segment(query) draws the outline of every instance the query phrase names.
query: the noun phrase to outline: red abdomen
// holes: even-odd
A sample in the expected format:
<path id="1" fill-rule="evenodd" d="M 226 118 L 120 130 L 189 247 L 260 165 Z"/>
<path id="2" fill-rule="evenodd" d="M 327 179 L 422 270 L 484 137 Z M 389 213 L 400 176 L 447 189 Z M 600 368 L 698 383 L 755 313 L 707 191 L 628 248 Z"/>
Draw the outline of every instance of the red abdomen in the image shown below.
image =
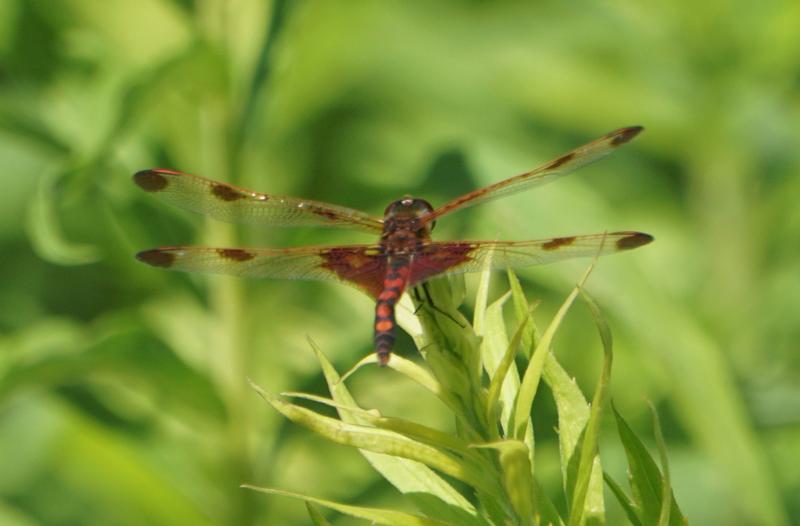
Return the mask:
<path id="1" fill-rule="evenodd" d="M 390 262 L 383 284 L 383 288 L 377 299 L 374 330 L 374 343 L 379 362 L 382 366 L 388 363 L 395 340 L 395 306 L 406 286 L 410 272 L 410 262 L 406 260 L 396 260 Z"/>

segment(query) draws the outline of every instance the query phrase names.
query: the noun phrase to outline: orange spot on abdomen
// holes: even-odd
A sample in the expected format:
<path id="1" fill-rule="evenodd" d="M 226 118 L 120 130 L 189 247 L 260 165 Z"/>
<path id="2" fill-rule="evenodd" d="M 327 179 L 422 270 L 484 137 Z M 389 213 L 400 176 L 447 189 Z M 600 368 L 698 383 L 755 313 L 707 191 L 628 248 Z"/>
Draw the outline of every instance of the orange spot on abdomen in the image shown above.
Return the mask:
<path id="1" fill-rule="evenodd" d="M 394 327 L 394 323 L 390 320 L 378 320 L 375 324 L 375 330 L 378 332 L 386 332 L 390 331 Z"/>
<path id="2" fill-rule="evenodd" d="M 398 293 L 394 290 L 383 290 L 379 296 L 378 295 L 378 300 L 382 301 L 386 301 L 395 299 L 398 297 Z"/>
<path id="3" fill-rule="evenodd" d="M 400 289 L 404 286 L 405 280 L 399 277 L 394 279 L 386 279 L 384 282 L 384 287 L 388 289 L 389 288 L 396 288 Z"/>

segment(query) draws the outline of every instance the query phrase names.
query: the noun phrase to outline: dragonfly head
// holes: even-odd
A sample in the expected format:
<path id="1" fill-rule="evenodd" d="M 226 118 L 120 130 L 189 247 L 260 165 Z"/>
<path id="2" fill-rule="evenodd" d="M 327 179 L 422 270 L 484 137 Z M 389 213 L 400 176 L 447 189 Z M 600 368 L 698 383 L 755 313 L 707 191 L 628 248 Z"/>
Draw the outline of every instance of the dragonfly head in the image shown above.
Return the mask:
<path id="1" fill-rule="evenodd" d="M 385 221 L 393 220 L 396 221 L 408 221 L 421 218 L 433 211 L 433 207 L 425 199 L 414 198 L 410 196 L 404 196 L 403 198 L 395 201 L 388 205 L 384 213 Z M 433 228 L 433 224 L 425 225 L 429 230 Z"/>
<path id="2" fill-rule="evenodd" d="M 419 218 L 433 211 L 433 207 L 425 200 L 408 196 L 404 197 L 389 204 L 385 210 L 384 215 L 386 219 L 392 218 L 397 219 L 410 219 Z"/>

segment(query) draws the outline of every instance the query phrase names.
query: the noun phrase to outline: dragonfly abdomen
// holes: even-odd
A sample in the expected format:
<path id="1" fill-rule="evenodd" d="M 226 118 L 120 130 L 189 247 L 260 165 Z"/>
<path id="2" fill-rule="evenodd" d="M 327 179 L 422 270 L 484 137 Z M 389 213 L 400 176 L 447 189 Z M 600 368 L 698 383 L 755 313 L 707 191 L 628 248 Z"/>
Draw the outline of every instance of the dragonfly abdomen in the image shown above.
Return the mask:
<path id="1" fill-rule="evenodd" d="M 383 290 L 377 298 L 374 331 L 374 342 L 375 350 L 380 365 L 384 366 L 388 363 L 393 347 L 395 339 L 395 307 L 406 286 L 410 267 L 408 261 L 392 261 L 388 266 L 388 270 L 383 283 Z"/>

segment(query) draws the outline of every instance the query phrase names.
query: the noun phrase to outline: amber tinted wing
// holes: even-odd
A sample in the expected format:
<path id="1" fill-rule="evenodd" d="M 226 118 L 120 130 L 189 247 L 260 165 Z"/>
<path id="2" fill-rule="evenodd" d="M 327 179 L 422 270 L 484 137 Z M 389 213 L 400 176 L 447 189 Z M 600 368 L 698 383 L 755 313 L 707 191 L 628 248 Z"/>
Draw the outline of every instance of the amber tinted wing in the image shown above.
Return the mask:
<path id="1" fill-rule="evenodd" d="M 309 200 L 263 194 L 193 175 L 162 169 L 138 171 L 133 177 L 134 182 L 144 190 L 156 194 L 166 201 L 179 207 L 225 221 L 277 226 L 314 226 L 345 227 L 374 232 L 382 232 L 382 220 L 357 210 Z"/>
<path id="2" fill-rule="evenodd" d="M 244 248 L 169 247 L 153 249 L 137 253 L 137 259 L 151 265 L 174 270 L 222 274 L 255 278 L 321 280 L 331 280 L 343 282 L 355 286 L 374 298 L 380 294 L 385 275 L 386 259 L 378 245 L 351 245 L 338 247 L 308 247 L 284 249 Z"/>
<path id="3" fill-rule="evenodd" d="M 482 270 L 487 257 L 491 257 L 491 268 L 498 269 L 536 265 L 572 258 L 611 254 L 635 248 L 647 244 L 653 240 L 651 235 L 635 232 L 616 232 L 612 233 L 564 237 L 527 241 L 475 241 L 453 242 L 432 242 L 425 245 L 414 258 L 412 265 L 410 284 L 413 285 L 442 274 L 470 272 Z"/>
<path id="4" fill-rule="evenodd" d="M 551 181 L 599 159 L 607 155 L 616 148 L 628 142 L 641 132 L 643 128 L 639 126 L 617 129 L 596 140 L 584 145 L 545 164 L 535 169 L 463 195 L 449 202 L 438 208 L 424 218 L 424 222 L 429 222 L 445 214 L 464 208 L 479 204 L 513 193 L 525 190 Z"/>

